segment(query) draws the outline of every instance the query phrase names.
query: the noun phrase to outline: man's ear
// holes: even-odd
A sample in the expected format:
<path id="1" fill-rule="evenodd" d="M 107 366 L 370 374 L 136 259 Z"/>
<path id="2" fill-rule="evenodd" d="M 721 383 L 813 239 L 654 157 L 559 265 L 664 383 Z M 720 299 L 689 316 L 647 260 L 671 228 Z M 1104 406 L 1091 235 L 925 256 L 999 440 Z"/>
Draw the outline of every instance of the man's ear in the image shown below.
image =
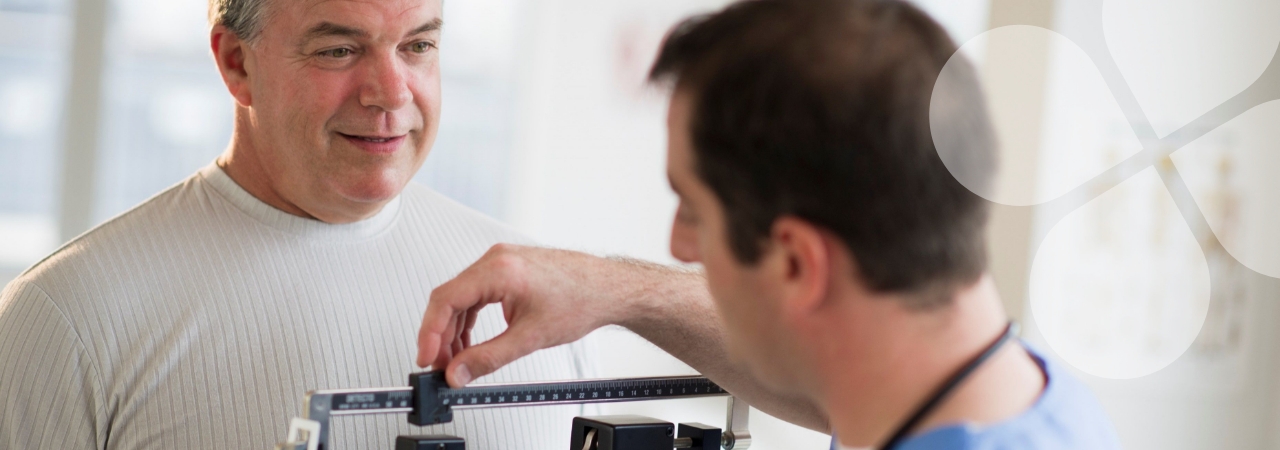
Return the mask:
<path id="1" fill-rule="evenodd" d="M 785 216 L 774 221 L 771 233 L 772 244 L 783 260 L 780 290 L 782 302 L 782 312 L 792 318 L 798 318 L 807 315 L 820 307 L 829 293 L 832 259 L 826 241 L 829 237 L 819 228 L 810 222 L 791 216 Z"/>
<path id="2" fill-rule="evenodd" d="M 249 75 L 246 65 L 247 44 L 223 25 L 213 25 L 210 34 L 210 43 L 215 62 L 230 93 L 240 106 L 248 107 L 252 105 L 252 98 L 249 87 Z"/>

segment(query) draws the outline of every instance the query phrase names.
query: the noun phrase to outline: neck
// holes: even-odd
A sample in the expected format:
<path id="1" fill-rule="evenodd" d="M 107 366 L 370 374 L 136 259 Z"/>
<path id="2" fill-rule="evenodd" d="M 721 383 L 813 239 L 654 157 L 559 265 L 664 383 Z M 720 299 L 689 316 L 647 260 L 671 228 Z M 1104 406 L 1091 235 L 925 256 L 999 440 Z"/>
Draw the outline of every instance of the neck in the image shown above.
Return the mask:
<path id="1" fill-rule="evenodd" d="M 946 381 L 998 339 L 1006 329 L 1007 321 L 992 281 L 984 276 L 980 281 L 956 293 L 950 305 L 935 311 L 908 311 L 891 299 L 871 299 L 875 313 L 846 311 L 844 334 L 832 338 L 847 347 L 842 351 L 839 344 L 829 347 L 843 356 L 823 358 L 820 399 L 842 444 L 849 446 L 881 445 Z M 1044 378 L 1038 366 L 1016 341 L 1002 348 L 967 377 L 911 432 L 915 434 L 942 426 L 963 423 L 985 425 L 1008 419 L 1030 408 L 1043 390 Z"/>
<path id="2" fill-rule="evenodd" d="M 230 178 L 251 195 L 270 206 L 291 215 L 335 224 L 356 222 L 376 215 L 386 203 L 363 204 L 346 200 L 335 193 L 329 193 L 321 199 L 303 194 L 309 190 L 307 182 L 293 183 L 293 196 L 281 188 L 291 183 L 283 179 L 285 171 L 271 169 L 285 163 L 269 164 L 269 155 L 262 151 L 262 145 L 248 132 L 254 128 L 247 108 L 238 106 L 231 144 L 225 152 L 215 162 Z M 312 201 L 301 201 L 308 198 Z"/>
<path id="3" fill-rule="evenodd" d="M 316 218 L 297 205 L 287 200 L 271 183 L 271 175 L 266 168 L 256 142 L 248 131 L 252 129 L 248 112 L 238 105 L 235 117 L 236 121 L 231 143 L 225 152 L 217 159 L 216 164 L 234 181 L 242 188 L 259 200 L 281 211 L 296 216 L 314 219 Z"/>

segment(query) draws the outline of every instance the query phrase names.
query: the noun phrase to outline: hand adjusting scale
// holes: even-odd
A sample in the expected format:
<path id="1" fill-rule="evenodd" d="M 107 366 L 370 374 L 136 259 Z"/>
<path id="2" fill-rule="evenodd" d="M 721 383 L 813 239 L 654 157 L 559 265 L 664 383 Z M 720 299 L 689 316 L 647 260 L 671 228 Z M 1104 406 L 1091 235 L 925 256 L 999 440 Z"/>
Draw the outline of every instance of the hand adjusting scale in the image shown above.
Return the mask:
<path id="1" fill-rule="evenodd" d="M 405 413 L 410 424 L 424 426 L 452 422 L 454 409 L 485 408 L 642 401 L 731 395 L 706 377 L 686 376 L 606 379 L 500 384 L 481 384 L 458 388 L 449 387 L 441 370 L 411 374 L 408 387 L 369 388 L 308 391 L 304 399 L 304 417 L 292 419 L 287 442 L 278 444 L 276 449 L 334 450 L 330 443 L 330 419 L 335 416 Z M 724 450 L 743 450 L 751 444 L 748 429 L 748 404 L 730 397 L 726 427 L 721 444 Z M 675 448 L 689 447 L 688 442 L 676 439 Z"/>

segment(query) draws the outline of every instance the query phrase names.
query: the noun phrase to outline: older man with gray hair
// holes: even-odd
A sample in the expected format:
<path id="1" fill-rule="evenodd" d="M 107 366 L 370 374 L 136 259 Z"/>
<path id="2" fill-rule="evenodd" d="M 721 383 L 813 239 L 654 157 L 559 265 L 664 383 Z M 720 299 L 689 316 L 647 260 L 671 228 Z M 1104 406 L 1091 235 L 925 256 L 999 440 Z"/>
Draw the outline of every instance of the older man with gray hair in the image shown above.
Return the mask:
<path id="1" fill-rule="evenodd" d="M 210 48 L 235 104 L 235 128 L 229 148 L 216 162 L 130 211 L 73 240 L 11 282 L 0 297 L 0 449 L 263 449 L 283 438 L 289 418 L 300 413 L 302 394 L 311 389 L 400 385 L 414 369 L 414 336 L 432 288 L 455 275 L 497 242 L 522 242 L 522 236 L 409 180 L 424 162 L 438 131 L 441 100 L 439 58 L 442 19 L 441 0 L 211 0 Z M 332 440 L 337 448 L 388 448 L 398 433 L 459 433 L 480 449 L 564 448 L 568 435 L 561 432 L 578 410 L 575 406 L 462 413 L 452 426 L 413 430 L 398 416 L 336 421 Z M 574 350 L 562 346 L 528 358 L 486 379 L 498 382 L 581 377 L 581 361 Z M 472 340 L 486 340 L 505 327 L 497 310 L 481 313 Z"/>

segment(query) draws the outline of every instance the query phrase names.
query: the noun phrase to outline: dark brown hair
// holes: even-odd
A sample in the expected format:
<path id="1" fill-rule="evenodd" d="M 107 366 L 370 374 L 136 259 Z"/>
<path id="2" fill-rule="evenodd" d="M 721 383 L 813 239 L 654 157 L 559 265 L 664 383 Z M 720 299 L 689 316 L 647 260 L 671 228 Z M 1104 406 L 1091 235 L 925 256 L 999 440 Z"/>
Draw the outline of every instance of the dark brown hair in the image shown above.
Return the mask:
<path id="1" fill-rule="evenodd" d="M 697 174 L 723 203 L 731 249 L 740 263 L 757 263 L 775 220 L 784 215 L 802 218 L 837 234 L 854 255 L 861 279 L 874 291 L 930 294 L 911 296 L 915 306 L 928 307 L 944 303 L 955 287 L 975 281 L 986 269 L 985 233 L 986 202 L 959 183 L 942 163 L 930 131 L 930 104 L 938 74 L 958 49 L 943 29 L 923 12 L 900 0 L 747 0 L 713 14 L 691 18 L 676 26 L 665 41 L 650 74 L 651 81 L 670 84 L 694 96 L 690 129 Z M 963 142 L 947 145 L 947 151 L 964 151 L 963 160 L 988 178 L 994 170 L 993 137 L 973 68 L 965 66 L 964 89 L 955 89 L 941 120 L 943 126 L 963 130 Z"/>

